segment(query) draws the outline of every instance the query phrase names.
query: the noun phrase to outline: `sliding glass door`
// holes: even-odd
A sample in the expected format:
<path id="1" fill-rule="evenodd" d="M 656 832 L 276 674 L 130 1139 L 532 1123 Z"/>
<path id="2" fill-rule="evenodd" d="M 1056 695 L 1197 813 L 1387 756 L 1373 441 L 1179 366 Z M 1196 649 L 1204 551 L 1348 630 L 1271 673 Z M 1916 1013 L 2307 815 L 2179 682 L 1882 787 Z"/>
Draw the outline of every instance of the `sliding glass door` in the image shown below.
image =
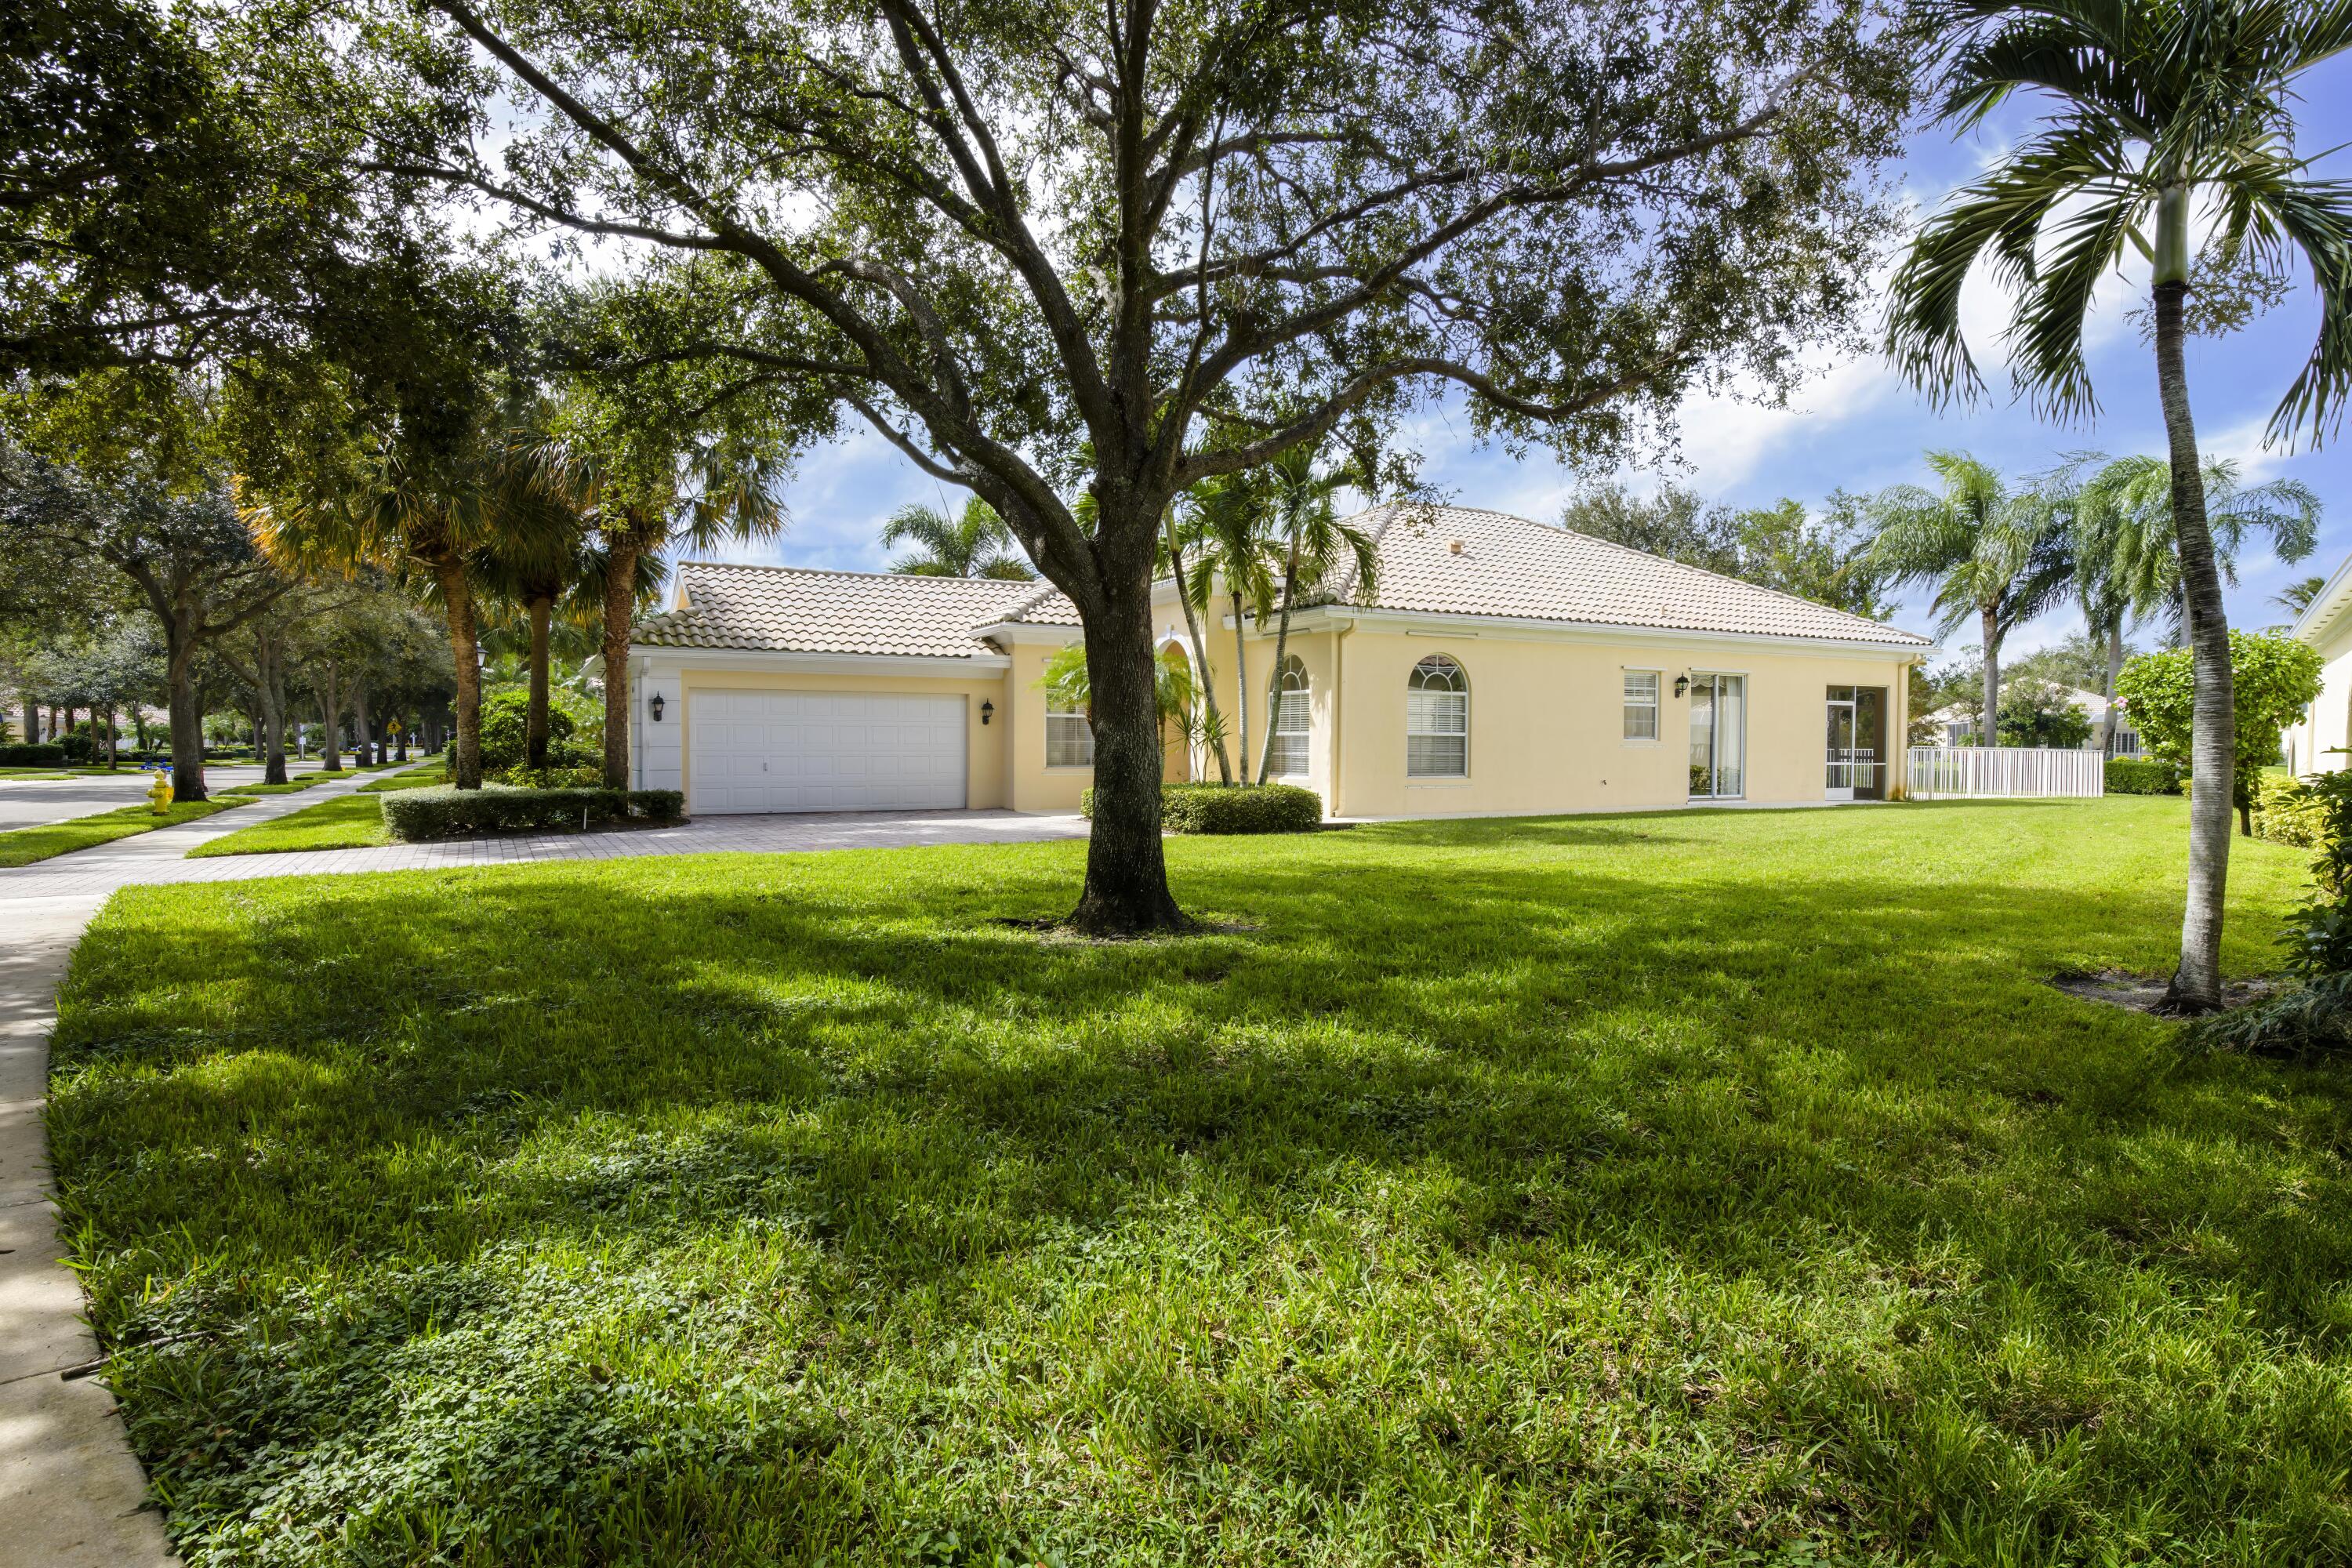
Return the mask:
<path id="1" fill-rule="evenodd" d="M 1736 674 L 1694 674 L 1691 679 L 1689 794 L 1692 798 L 1740 798 L 1744 791 L 1745 677 Z"/>

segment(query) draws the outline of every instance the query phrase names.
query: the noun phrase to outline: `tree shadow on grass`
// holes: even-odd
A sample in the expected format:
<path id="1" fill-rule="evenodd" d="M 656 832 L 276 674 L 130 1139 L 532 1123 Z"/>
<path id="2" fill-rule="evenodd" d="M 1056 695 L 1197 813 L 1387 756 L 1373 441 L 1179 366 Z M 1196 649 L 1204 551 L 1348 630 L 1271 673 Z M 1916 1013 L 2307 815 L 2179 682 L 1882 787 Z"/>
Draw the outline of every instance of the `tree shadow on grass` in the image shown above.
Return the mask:
<path id="1" fill-rule="evenodd" d="M 1991 1302 L 2023 1294 L 2063 1333 L 2095 1338 L 2121 1272 L 2187 1302 L 2226 1298 L 2261 1338 L 2330 1342 L 2352 1247 L 2338 1203 L 2279 1200 L 2280 1184 L 2352 1140 L 2331 1076 L 2172 1058 L 2168 1026 L 2070 1000 L 2038 983 L 2056 967 L 2160 961 L 2177 902 L 2167 887 L 2018 889 L 1955 875 L 1929 886 L 1865 868 L 1802 880 L 1657 884 L 1590 867 L 1393 864 L 1344 847 L 1309 868 L 1202 855 L 1179 869 L 1196 906 L 1253 914 L 1255 931 L 1114 947 L 1037 942 L 989 920 L 1066 895 L 1066 854 L 966 855 L 817 872 L 764 861 L 320 882 L 257 918 L 228 890 L 138 903 L 99 931 L 78 964 L 59 1057 L 56 1132 L 72 1213 L 96 1253 L 141 1257 L 176 1286 L 148 1296 L 98 1271 L 101 1326 L 117 1343 L 192 1338 L 123 1361 L 133 1427 L 192 1521 L 246 1529 L 273 1479 L 311 1489 L 310 1514 L 394 1525 L 454 1493 L 485 1512 L 472 1550 L 551 1551 L 532 1509 L 584 1474 L 667 1531 L 761 1518 L 796 1549 L 869 1520 L 830 1456 L 872 1453 L 908 1361 L 943 1333 L 1022 1355 L 1022 1315 L 1163 1237 L 1259 1237 L 1234 1266 L 1271 1253 L 1330 1269 L 1382 1251 L 1437 1281 L 1504 1270 L 1542 1283 L 1599 1270 L 1839 1300 L 1880 1269 L 1927 1293 L 1885 1325 L 1966 1343 Z M 1338 1472 L 1244 1436 L 1158 1386 L 1140 1393 L 1143 1427 L 1328 1492 Z M 1902 1415 L 1948 1367 L 1886 1342 L 1880 1385 L 1811 1420 L 1832 1432 Z M 475 1386 L 508 1402 L 450 1416 L 492 1456 L 452 1483 L 436 1429 L 398 1389 Z M 732 1385 L 689 1363 L 610 1392 L 595 1373 L 688 1329 L 737 1373 Z M 1528 1463 L 1524 1443 L 1485 1426 L 1453 1463 L 1494 1475 Z M 894 1530 L 929 1510 L 978 1540 L 988 1511 L 932 1498 L 899 1506 Z M 366 1496 L 338 1477 L 370 1452 L 414 1461 Z M 814 1367 L 861 1393 L 838 1407 L 785 1396 Z M 1209 1287 L 1186 1284 L 1181 1247 L 1160 1263 L 1176 1319 Z M 210 1453 L 180 1451 L 194 1410 L 233 1434 Z M 595 1512 L 590 1553 L 646 1542 Z M 1811 1395 L 1790 1394 L 1748 1426 L 1791 1428 Z M 2053 1395 L 2011 1415 L 2080 1433 Z M 1890 1529 L 1920 1514 L 1879 1492 L 1864 1510 Z"/>

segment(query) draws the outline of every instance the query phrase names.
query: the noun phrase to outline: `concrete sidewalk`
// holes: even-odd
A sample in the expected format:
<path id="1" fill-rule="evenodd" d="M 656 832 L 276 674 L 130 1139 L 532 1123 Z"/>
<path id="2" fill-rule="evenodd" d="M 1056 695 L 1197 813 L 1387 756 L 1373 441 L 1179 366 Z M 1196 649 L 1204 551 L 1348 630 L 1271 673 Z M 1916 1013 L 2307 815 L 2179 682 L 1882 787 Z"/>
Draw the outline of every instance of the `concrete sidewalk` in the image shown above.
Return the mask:
<path id="1" fill-rule="evenodd" d="M 193 843 L 357 789 L 362 776 L 281 796 L 5 873 L 0 890 L 0 1559 L 47 1568 L 144 1568 L 174 1563 L 158 1511 L 148 1504 L 146 1478 L 116 1417 L 78 1280 L 63 1264 L 42 1113 L 57 990 L 84 926 L 116 887 L 176 861 Z M 99 857 L 105 863 L 63 879 L 35 876 L 44 866 Z"/>

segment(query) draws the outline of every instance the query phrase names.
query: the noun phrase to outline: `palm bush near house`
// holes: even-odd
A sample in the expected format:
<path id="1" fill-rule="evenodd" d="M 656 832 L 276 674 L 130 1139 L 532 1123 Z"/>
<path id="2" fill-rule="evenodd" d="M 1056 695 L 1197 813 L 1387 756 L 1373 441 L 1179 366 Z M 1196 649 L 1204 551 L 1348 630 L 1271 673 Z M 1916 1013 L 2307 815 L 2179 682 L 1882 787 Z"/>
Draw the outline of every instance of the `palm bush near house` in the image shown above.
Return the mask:
<path id="1" fill-rule="evenodd" d="M 2104 769 L 2105 793 L 2113 795 L 2168 795 L 2180 794 L 2181 772 L 2178 764 L 2165 759 L 2116 757 L 2106 760 Z"/>
<path id="2" fill-rule="evenodd" d="M 2352 773 L 2316 774 L 2304 781 L 2267 774 L 2261 779 L 2257 833 L 2274 841 L 2315 848 L 2312 897 L 2285 916 L 2285 931 L 2279 940 L 2290 984 L 2272 996 L 2200 1024 L 2187 1037 L 2191 1048 L 2270 1053 L 2338 1056 L 2352 1048 Z"/>
<path id="3" fill-rule="evenodd" d="M 484 773 L 499 775 L 505 782 L 528 784 L 533 780 L 509 774 L 528 774 L 526 736 L 529 700 L 527 691 L 506 690 L 486 696 L 481 708 L 480 743 Z M 550 770 L 589 771 L 593 774 L 584 782 L 593 784 L 601 779 L 601 739 L 581 736 L 579 721 L 565 702 L 551 697 L 548 713 L 549 732 L 548 759 Z"/>
<path id="4" fill-rule="evenodd" d="M 2047 987 L 2053 971 L 2167 968 L 2178 940 L 2182 802 L 2119 800 L 1378 826 L 1297 838 L 1181 838 L 1168 847 L 1176 889 L 1215 931 L 1138 944 L 1041 941 L 1018 925 L 1065 910 L 1081 845 L 677 858 L 126 890 L 92 925 L 63 994 L 48 1116 L 65 1215 L 127 1424 L 189 1563 L 2336 1563 L 2352 1554 L 2351 1108 L 2332 1068 L 2175 1052 L 2175 1026 Z M 2303 857 L 2257 841 L 2233 857 L 2227 966 L 2268 967 L 2267 929 L 2295 900 Z"/>
<path id="5" fill-rule="evenodd" d="M 1203 784 L 1169 784 L 1162 786 L 1161 821 L 1164 831 L 1175 834 L 1223 835 L 1312 832 L 1322 824 L 1322 800 L 1312 791 L 1299 786 L 1275 784 L 1240 786 Z M 1081 795 L 1081 814 L 1092 817 L 1094 791 L 1087 789 Z"/>

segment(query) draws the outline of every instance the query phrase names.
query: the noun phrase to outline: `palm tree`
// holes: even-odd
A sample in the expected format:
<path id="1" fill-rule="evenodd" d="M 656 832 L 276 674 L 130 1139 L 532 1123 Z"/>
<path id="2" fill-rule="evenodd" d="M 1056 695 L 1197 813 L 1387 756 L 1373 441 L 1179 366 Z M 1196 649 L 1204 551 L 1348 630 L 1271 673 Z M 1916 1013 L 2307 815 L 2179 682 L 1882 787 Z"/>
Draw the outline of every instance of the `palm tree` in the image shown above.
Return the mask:
<path id="1" fill-rule="evenodd" d="M 1933 585 L 1939 634 L 1948 636 L 1975 618 L 1982 646 L 1983 733 L 1990 744 L 2000 705 L 2000 650 L 2010 632 L 2060 603 L 2073 584 L 2074 570 L 2062 513 L 2046 492 L 2032 488 L 2014 490 L 1990 468 L 1963 452 L 1930 452 L 1926 459 L 1942 481 L 1938 490 L 1908 485 L 1891 487 L 1867 503 L 1874 528 L 1867 556 L 1873 572 L 1891 584 Z"/>
<path id="2" fill-rule="evenodd" d="M 1369 595 L 1377 583 L 1378 549 L 1372 537 L 1338 521 L 1332 500 L 1334 493 L 1355 479 L 1352 469 L 1326 474 L 1316 471 L 1314 450 L 1303 446 L 1291 448 L 1255 475 L 1266 516 L 1261 535 L 1281 555 L 1276 639 L 1270 668 L 1265 727 L 1254 782 L 1263 785 L 1268 774 L 1280 716 L 1281 681 L 1293 612 L 1302 589 L 1319 585 L 1346 555 L 1352 559 L 1358 593 Z"/>
<path id="3" fill-rule="evenodd" d="M 2324 590 L 2326 579 L 2322 575 L 2310 575 L 2290 584 L 2273 597 L 2272 601 L 2298 620 Z"/>
<path id="4" fill-rule="evenodd" d="M 1272 614 L 1276 592 L 1269 562 L 1259 474 L 1245 472 L 1204 481 L 1190 499 L 1192 533 L 1200 552 L 1191 583 L 1192 612 L 1206 615 L 1220 583 L 1223 586 L 1233 621 L 1236 661 L 1235 728 L 1245 783 L 1250 733 L 1246 687 L 1245 637 L 1251 615 L 1262 621 Z"/>
<path id="5" fill-rule="evenodd" d="M 520 611 L 526 626 L 528 692 L 525 730 L 525 766 L 539 770 L 548 765 L 551 637 L 559 603 L 580 593 L 584 574 L 595 564 L 585 551 L 593 519 L 569 496 L 553 488 L 534 483 L 540 432 L 525 431 L 513 436 L 500 457 L 497 521 L 479 563 L 483 587 L 499 600 Z"/>
<path id="6" fill-rule="evenodd" d="M 497 525 L 498 467 L 486 437 L 460 442 L 456 449 L 425 450 L 408 442 L 398 426 L 379 434 L 372 453 L 354 469 L 323 469 L 306 491 L 247 507 L 246 519 L 261 552 L 294 575 L 333 570 L 349 574 L 371 568 L 429 584 L 445 617 L 456 675 L 456 735 L 450 776 L 458 789 L 480 788 L 478 631 L 473 577 Z"/>
<path id="7" fill-rule="evenodd" d="M 2018 92 L 2042 94 L 2054 103 L 2039 133 L 1953 199 L 1919 234 L 1893 279 L 1888 350 L 1909 377 L 1936 395 L 1973 395 L 1981 383 L 1960 329 L 1963 283 L 1985 253 L 2019 299 L 2007 339 L 2015 383 L 2054 414 L 2077 414 L 2094 407 L 2083 334 L 2095 288 L 2133 249 L 2149 259 L 2155 363 L 2168 444 L 2168 485 L 2195 687 L 2190 859 L 2180 963 L 2167 994 L 2171 1011 L 2201 1014 L 2221 1006 L 2219 960 L 2233 795 L 2233 711 L 2228 633 L 2187 387 L 2184 352 L 2193 281 L 2226 308 L 2226 279 L 2251 268 L 2275 277 L 2296 252 L 2312 268 L 2323 315 L 2315 348 L 2273 416 L 2273 437 L 2333 431 L 2352 377 L 2352 187 L 2307 177 L 2288 110 L 2297 77 L 2352 44 L 2352 5 L 2285 5 L 2275 0 L 1939 0 L 1930 14 L 1947 66 L 1939 118 L 1970 130 Z M 2200 197 L 2217 218 L 2200 258 L 2190 231 Z M 2227 308 L 2210 311 L 2210 325 L 2231 324 Z"/>
<path id="8" fill-rule="evenodd" d="M 1201 614 L 1192 584 L 1196 574 L 1187 561 L 1187 550 L 1198 550 L 1202 543 L 1198 508 L 1192 497 L 1185 497 L 1171 504 L 1163 514 L 1160 552 L 1171 574 L 1179 605 L 1185 620 L 1192 658 L 1198 675 L 1197 688 L 1202 709 L 1201 726 L 1203 743 L 1213 751 L 1223 784 L 1230 785 L 1235 781 L 1223 720 L 1216 700 L 1214 680 L 1201 627 Z M 1092 496 L 1081 497 L 1080 507 L 1091 510 Z M 1091 526 L 1090 517 L 1080 520 Z"/>
<path id="9" fill-rule="evenodd" d="M 772 450 L 743 438 L 685 439 L 672 448 L 657 422 L 632 422 L 617 402 L 583 397 L 528 447 L 532 484 L 593 517 L 603 573 L 600 615 L 604 699 L 604 770 L 606 787 L 627 788 L 630 725 L 628 670 L 632 620 L 644 601 L 646 564 L 677 550 L 707 551 L 728 540 L 757 541 L 775 537 L 786 523 L 779 493 L 783 477 L 782 462 Z"/>
<path id="10" fill-rule="evenodd" d="M 946 511 L 919 505 L 903 506 L 884 523 L 879 541 L 886 549 L 911 542 L 922 552 L 891 563 L 890 572 L 906 574 L 1031 581 L 1035 574 L 1022 557 L 1012 531 L 990 503 L 975 496 L 967 500 L 961 513 L 951 518 Z"/>
<path id="11" fill-rule="evenodd" d="M 2176 638 L 2185 630 L 2186 619 L 2168 462 L 2153 456 L 2134 456 L 2109 461 L 2094 457 L 2078 458 L 2053 479 L 2071 494 L 2078 593 L 2093 631 L 2106 638 L 2108 712 L 2103 740 L 2111 742 L 2115 721 L 2112 704 L 2126 622 L 2162 618 Z M 2237 585 L 2237 557 L 2249 533 L 2266 532 L 2278 557 L 2288 563 L 2305 559 L 2315 547 L 2320 503 L 2309 487 L 2288 479 L 2246 486 L 2234 460 L 2207 458 L 2200 477 L 2217 572 L 2231 587 Z M 2088 479 L 2075 483 L 2074 476 L 2087 464 L 2098 464 Z"/>

